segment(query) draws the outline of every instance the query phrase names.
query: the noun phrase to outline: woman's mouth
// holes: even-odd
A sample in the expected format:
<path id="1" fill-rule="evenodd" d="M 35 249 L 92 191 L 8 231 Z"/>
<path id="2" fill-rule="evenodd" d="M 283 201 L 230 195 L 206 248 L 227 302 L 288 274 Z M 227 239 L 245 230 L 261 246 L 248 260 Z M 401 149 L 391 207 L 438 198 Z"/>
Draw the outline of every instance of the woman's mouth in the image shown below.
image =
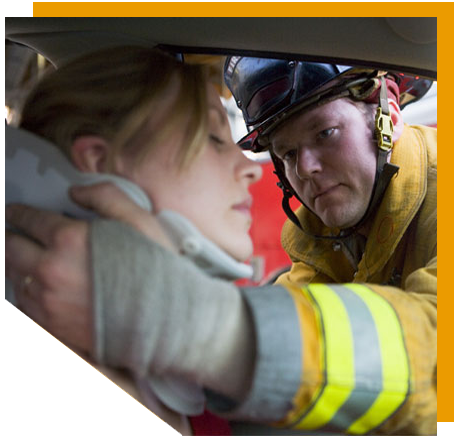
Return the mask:
<path id="1" fill-rule="evenodd" d="M 240 203 L 234 204 L 232 207 L 232 209 L 242 213 L 250 217 L 251 218 L 252 197 L 250 197 Z"/>

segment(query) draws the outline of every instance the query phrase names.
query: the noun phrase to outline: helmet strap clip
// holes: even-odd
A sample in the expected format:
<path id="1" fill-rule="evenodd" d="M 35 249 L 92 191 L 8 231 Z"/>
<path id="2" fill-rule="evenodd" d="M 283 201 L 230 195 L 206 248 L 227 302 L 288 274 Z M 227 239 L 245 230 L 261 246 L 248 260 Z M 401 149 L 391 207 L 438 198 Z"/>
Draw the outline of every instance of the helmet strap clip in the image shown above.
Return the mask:
<path id="1" fill-rule="evenodd" d="M 387 93 L 387 85 L 384 77 L 380 77 L 381 84 L 379 102 L 379 107 L 377 108 L 375 120 L 375 132 L 378 149 L 389 152 L 393 146 L 392 133 L 393 135 L 393 123 L 391 119 Z"/>

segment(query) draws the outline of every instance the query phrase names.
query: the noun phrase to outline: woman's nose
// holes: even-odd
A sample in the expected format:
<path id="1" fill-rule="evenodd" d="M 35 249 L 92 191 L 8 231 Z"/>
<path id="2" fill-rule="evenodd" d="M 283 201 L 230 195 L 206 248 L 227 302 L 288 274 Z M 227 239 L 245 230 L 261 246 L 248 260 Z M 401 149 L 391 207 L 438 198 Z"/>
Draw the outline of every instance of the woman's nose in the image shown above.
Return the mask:
<path id="1" fill-rule="evenodd" d="M 239 178 L 247 178 L 251 184 L 257 182 L 262 176 L 262 169 L 261 165 L 257 162 L 249 158 L 241 151 L 242 158 L 241 159 L 241 163 L 238 168 Z"/>

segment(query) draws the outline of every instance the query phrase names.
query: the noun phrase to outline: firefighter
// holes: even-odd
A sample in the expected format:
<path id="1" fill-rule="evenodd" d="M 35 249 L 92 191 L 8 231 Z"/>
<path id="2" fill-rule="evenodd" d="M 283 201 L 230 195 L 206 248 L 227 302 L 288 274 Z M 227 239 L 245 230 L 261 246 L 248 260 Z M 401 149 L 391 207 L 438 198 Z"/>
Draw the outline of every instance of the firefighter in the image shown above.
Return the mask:
<path id="1" fill-rule="evenodd" d="M 228 57 L 225 68 L 225 80 L 243 114 L 249 133 L 239 144 L 255 152 L 269 150 L 284 194 L 283 207 L 289 219 L 283 228 L 282 242 L 293 263 L 290 271 L 276 281 L 290 290 L 300 316 L 306 316 L 301 329 L 304 345 L 303 382 L 299 387 L 293 409 L 284 421 L 298 428 L 365 433 L 381 424 L 379 431 L 386 433 L 415 431 L 419 434 L 432 434 L 436 422 L 436 129 L 419 126 L 411 127 L 403 124 L 400 108 L 422 97 L 430 87 L 431 81 L 402 75 L 330 64 L 244 57 Z M 293 195 L 303 204 L 294 214 L 288 201 Z M 302 285 L 293 293 L 292 285 Z M 415 430 L 408 426 L 417 423 Z"/>
<path id="2" fill-rule="evenodd" d="M 19 206 L 7 209 L 7 222 L 41 241 L 41 265 L 31 258 L 20 260 L 30 244 L 16 236 L 7 236 L 8 273 L 30 279 L 18 293 L 40 317 L 44 327 L 70 345 L 75 344 L 109 366 L 126 368 L 143 377 L 158 371 L 182 376 L 206 388 L 208 408 L 232 420 L 232 434 L 268 434 L 267 425 L 279 429 L 274 432 L 368 434 L 436 434 L 436 133 L 429 128 L 404 126 L 399 107 L 407 97 L 398 76 L 334 66 L 281 61 L 267 63 L 247 58 L 230 58 L 227 64 L 226 79 L 252 130 L 244 141 L 252 150 L 270 149 L 286 196 L 297 196 L 304 204 L 284 226 L 283 242 L 293 261 L 292 269 L 273 285 L 244 289 L 206 275 L 191 264 L 118 221 L 97 220 L 90 224 Z M 98 188 L 83 188 L 72 195 L 85 206 L 97 206 L 97 197 L 112 201 L 104 204 L 103 216 L 117 219 L 148 235 L 153 219 L 143 220 L 134 204 L 116 192 L 97 194 Z M 50 260 L 68 274 L 58 283 L 43 285 L 46 274 L 50 280 Z M 68 239 L 52 239 L 62 229 Z M 100 312 L 92 316 L 93 302 Z M 40 218 L 40 232 L 33 224 Z M 375 142 L 372 136 L 376 113 Z M 125 293 L 133 285 L 135 294 Z"/>

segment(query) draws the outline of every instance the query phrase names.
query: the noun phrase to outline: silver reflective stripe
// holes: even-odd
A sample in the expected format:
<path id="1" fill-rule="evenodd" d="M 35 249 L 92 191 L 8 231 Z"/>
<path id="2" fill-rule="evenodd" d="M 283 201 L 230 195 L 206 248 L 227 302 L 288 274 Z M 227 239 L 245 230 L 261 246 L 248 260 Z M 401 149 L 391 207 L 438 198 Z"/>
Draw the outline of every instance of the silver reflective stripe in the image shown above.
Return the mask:
<path id="1" fill-rule="evenodd" d="M 240 288 L 253 320 L 256 338 L 256 357 L 252 387 L 243 403 L 235 408 L 221 408 L 216 400 L 207 401 L 213 410 L 222 413 L 227 417 L 231 419 L 253 420 L 259 422 L 274 422 L 282 420 L 292 408 L 292 402 L 301 384 L 303 347 L 300 327 L 296 307 L 291 295 L 285 287 L 278 285 L 268 285 L 263 287 L 247 288 Z"/>
<path id="2" fill-rule="evenodd" d="M 339 296 L 345 307 L 349 318 L 353 338 L 354 356 L 355 386 L 349 397 L 336 413 L 329 423 L 323 429 L 332 428 L 328 430 L 346 431 L 349 426 L 364 414 L 376 399 L 383 388 L 383 381 L 379 339 L 376 326 L 372 316 L 367 306 L 361 298 L 349 289 L 341 285 L 327 285 Z"/>

